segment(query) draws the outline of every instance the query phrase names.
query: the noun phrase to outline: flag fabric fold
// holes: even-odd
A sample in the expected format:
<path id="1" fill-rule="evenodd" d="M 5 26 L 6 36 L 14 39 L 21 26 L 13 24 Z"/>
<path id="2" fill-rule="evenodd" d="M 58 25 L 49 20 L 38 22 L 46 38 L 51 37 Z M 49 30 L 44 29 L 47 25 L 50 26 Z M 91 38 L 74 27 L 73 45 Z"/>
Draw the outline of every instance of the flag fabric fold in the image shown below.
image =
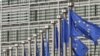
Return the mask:
<path id="1" fill-rule="evenodd" d="M 70 18 L 70 26 L 71 24 L 70 29 L 70 37 L 76 37 L 84 35 L 83 34 L 80 30 L 75 27 L 76 26 Z"/>
<path id="2" fill-rule="evenodd" d="M 75 40 L 76 37 L 77 39 L 77 37 L 82 35 L 82 33 L 77 29 L 76 29 L 74 24 L 73 23 L 71 24 L 70 35 L 68 35 L 68 21 L 65 19 L 63 19 L 62 22 L 62 34 L 63 44 L 65 42 L 68 46 L 69 38 L 72 37 L 72 48 L 75 54 L 75 56 L 86 56 L 86 54 L 88 51 L 88 49 L 85 44 L 84 44 L 79 40 Z M 77 49 L 76 50 L 76 48 L 77 48 Z"/>
<path id="3" fill-rule="evenodd" d="M 63 43 L 64 41 L 67 45 L 69 41 L 69 37 L 76 37 L 84 35 L 83 34 L 80 30 L 76 28 L 73 22 L 70 24 L 70 35 L 68 35 L 68 29 L 69 31 L 68 26 L 68 20 L 65 18 L 63 18 L 62 21 L 62 27 L 61 25 L 62 29 L 62 33 L 61 31 L 62 35 Z"/>
<path id="4" fill-rule="evenodd" d="M 62 50 L 61 51 L 62 54 L 63 50 L 62 52 L 63 48 L 63 43 L 67 43 L 65 44 L 68 45 L 69 39 L 71 36 L 72 38 L 72 48 L 74 52 L 75 56 L 86 56 L 86 54 L 88 51 L 88 50 L 87 46 L 80 41 L 77 37 L 79 36 L 83 36 L 93 41 L 95 45 L 96 44 L 97 46 L 98 42 L 97 41 L 100 37 L 100 27 L 99 27 L 96 25 L 86 21 L 86 20 L 83 19 L 72 10 L 70 10 L 70 16 L 69 14 L 70 18 L 69 16 L 70 21 L 69 19 L 70 23 L 69 22 L 70 26 L 70 29 L 68 29 L 69 25 L 68 25 L 68 20 L 67 19 L 63 17 L 61 21 L 61 44 L 60 42 L 61 46 L 60 44 Z M 46 33 L 46 42 L 44 46 L 45 46 L 45 56 L 50 56 L 49 51 L 49 45 L 48 36 Z M 59 32 L 57 27 L 55 27 L 55 32 L 54 30 L 55 34 L 55 48 L 58 49 L 58 32 Z M 70 32 L 71 33 L 68 32 L 69 30 Z M 64 54 L 60 55 L 63 56 L 63 55 Z"/>
<path id="5" fill-rule="evenodd" d="M 86 55 L 88 51 L 88 49 L 86 45 L 81 42 L 78 38 L 73 38 L 72 41 L 72 48 L 75 55 L 73 56 L 86 56 Z"/>
<path id="6" fill-rule="evenodd" d="M 69 40 L 68 31 L 68 23 L 66 18 L 62 18 L 62 19 L 61 23 L 62 21 L 61 26 L 61 30 L 62 28 L 61 32 L 62 38 L 62 42 L 68 44 Z"/>
<path id="7" fill-rule="evenodd" d="M 97 45 L 98 44 L 97 41 L 100 37 L 100 27 L 99 27 L 96 25 L 86 21 L 86 20 L 83 19 L 72 10 L 70 10 L 70 15 L 71 23 L 75 24 L 76 29 L 77 29 L 87 38 L 93 41 L 95 45 L 96 44 Z"/>

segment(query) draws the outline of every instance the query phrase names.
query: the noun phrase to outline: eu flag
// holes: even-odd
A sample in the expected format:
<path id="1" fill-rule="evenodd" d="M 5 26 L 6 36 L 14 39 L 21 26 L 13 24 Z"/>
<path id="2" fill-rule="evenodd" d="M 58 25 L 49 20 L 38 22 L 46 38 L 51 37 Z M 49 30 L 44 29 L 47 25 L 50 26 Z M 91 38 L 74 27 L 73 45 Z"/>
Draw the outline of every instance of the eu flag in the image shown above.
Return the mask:
<path id="1" fill-rule="evenodd" d="M 62 29 L 61 27 L 62 31 L 61 29 L 62 41 L 62 42 L 66 43 L 67 45 L 69 41 L 68 32 L 68 23 L 66 19 L 67 18 L 63 18 L 61 22 L 62 22 L 61 25 Z"/>
<path id="2" fill-rule="evenodd" d="M 83 35 L 79 29 L 76 29 L 75 24 L 72 22 L 70 25 L 70 35 L 68 35 L 68 29 L 69 31 L 68 26 L 68 20 L 65 19 L 67 18 L 63 18 L 62 21 L 62 30 L 61 34 L 62 32 L 63 43 L 64 41 L 67 45 L 69 41 L 69 37 L 75 37 L 82 36 Z"/>
<path id="3" fill-rule="evenodd" d="M 48 34 L 46 32 L 46 38 L 45 49 L 45 56 L 50 56 L 49 51 L 49 43 L 48 38 Z"/>
<path id="4" fill-rule="evenodd" d="M 42 32 L 41 37 L 41 48 L 40 46 L 41 51 L 40 52 L 42 51 L 41 56 L 45 56 L 45 47 L 43 34 Z"/>
<path id="5" fill-rule="evenodd" d="M 58 44 L 58 33 L 59 33 L 57 25 L 55 27 L 55 47 L 57 51 L 59 51 L 58 48 L 59 47 Z M 63 56 L 63 43 L 65 43 L 67 42 L 64 42 L 62 36 L 60 40 L 61 41 L 60 46 L 60 48 L 61 56 Z M 61 31 L 61 33 L 62 33 L 62 32 Z"/>
<path id="6" fill-rule="evenodd" d="M 40 56 L 40 52 L 38 47 L 37 46 L 36 56 Z"/>
<path id="7" fill-rule="evenodd" d="M 24 47 L 24 56 L 28 56 L 26 54 L 26 49 Z"/>
<path id="8" fill-rule="evenodd" d="M 55 48 L 58 49 L 58 29 L 56 25 L 55 29 L 54 33 L 55 31 Z"/>
<path id="9" fill-rule="evenodd" d="M 61 23 L 62 21 L 61 27 L 62 31 L 61 29 L 62 37 L 62 43 L 66 43 L 66 44 L 68 47 L 69 37 L 74 37 L 74 38 L 82 35 L 82 33 L 77 29 L 75 27 L 74 23 L 71 23 L 70 26 L 71 27 L 70 30 L 68 29 L 69 25 L 68 24 L 68 20 L 66 18 L 62 18 L 62 19 Z M 61 45 L 62 47 L 63 50 L 63 45 Z M 69 30 L 70 32 L 71 33 L 68 32 Z M 63 56 L 63 54 L 61 55 Z M 69 34 L 70 34 L 70 35 L 69 36 Z M 75 51 L 76 51 L 76 50 L 75 49 Z M 62 50 L 62 52 L 63 52 L 63 51 Z"/>
<path id="10" fill-rule="evenodd" d="M 81 31 L 78 29 L 77 29 L 75 25 L 72 21 L 73 20 L 69 20 L 71 21 L 70 26 L 70 34 L 68 31 L 69 31 L 68 26 L 69 28 L 68 22 L 69 21 L 65 19 L 67 18 L 63 18 L 62 21 L 62 27 L 61 25 L 62 29 L 61 27 L 62 31 L 61 34 L 62 32 L 62 38 L 64 43 L 68 44 L 69 40 L 69 37 L 72 37 L 73 39 L 72 43 L 73 47 L 72 45 L 75 55 L 75 56 L 85 56 L 85 55 L 88 50 L 88 48 L 79 40 L 75 40 L 75 38 L 79 37 L 77 36 L 82 36 L 83 35 Z M 67 34 L 69 33 L 70 35 Z M 77 47 L 77 51 L 76 49 Z M 80 55 L 80 54 L 81 54 L 82 55 Z"/>
<path id="11" fill-rule="evenodd" d="M 86 56 L 86 54 L 88 51 L 88 49 L 86 45 L 82 43 L 79 39 L 75 38 L 73 38 L 72 41 L 72 48 L 74 52 L 75 55 L 73 56 Z"/>
<path id="12" fill-rule="evenodd" d="M 57 51 L 59 51 L 58 48 L 59 47 L 58 44 L 58 29 L 56 25 L 55 30 L 55 47 Z M 61 53 L 63 53 L 63 48 L 62 50 L 63 47 L 61 43 L 61 48 L 60 46 L 61 50 Z M 63 54 L 60 55 L 63 56 Z M 60 42 L 62 43 L 63 43 L 64 42 Z"/>
<path id="13" fill-rule="evenodd" d="M 94 44 L 98 44 L 97 41 L 99 39 L 100 35 L 100 27 L 99 27 L 96 25 L 86 21 L 83 19 L 72 10 L 70 10 L 70 17 L 71 23 L 74 23 L 77 30 L 78 29 L 82 34 L 83 32 L 83 35 L 94 42 Z"/>
<path id="14" fill-rule="evenodd" d="M 70 28 L 71 26 L 70 31 L 70 37 L 75 37 L 82 36 L 83 35 L 81 31 L 75 27 L 75 25 L 72 20 L 70 26 L 71 24 Z"/>

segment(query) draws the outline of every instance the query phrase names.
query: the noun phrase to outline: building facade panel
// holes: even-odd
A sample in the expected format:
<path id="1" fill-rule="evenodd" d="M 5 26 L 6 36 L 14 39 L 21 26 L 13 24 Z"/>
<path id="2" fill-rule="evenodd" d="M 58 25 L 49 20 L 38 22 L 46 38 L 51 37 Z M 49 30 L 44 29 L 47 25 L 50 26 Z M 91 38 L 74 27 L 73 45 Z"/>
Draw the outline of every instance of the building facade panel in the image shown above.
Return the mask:
<path id="1" fill-rule="evenodd" d="M 2 45 L 1 46 L 2 50 L 0 51 L 3 51 L 3 49 L 8 49 L 9 46 L 13 46 L 15 42 L 16 43 L 19 43 L 18 51 L 18 56 L 21 56 L 22 51 L 21 47 L 22 49 L 22 44 L 20 44 L 21 41 L 27 41 L 28 36 L 29 37 L 32 37 L 32 41 L 33 39 L 31 46 L 31 50 L 32 48 L 31 52 L 32 56 L 34 56 L 34 47 L 35 49 L 33 34 L 37 33 L 36 34 L 42 29 L 44 29 L 45 25 L 51 25 L 50 21 L 52 20 L 56 20 L 56 21 L 58 20 L 56 16 L 62 14 L 61 10 L 64 9 L 68 9 L 68 1 L 64 0 L 2 0 L 2 18 L 1 22 L 2 26 L 1 29 L 1 41 Z M 75 0 L 74 10 L 81 16 L 86 20 L 90 21 L 96 24 L 100 25 L 100 1 L 96 0 L 95 1 L 93 0 Z M 92 42 L 86 39 L 84 40 L 82 37 L 83 42 L 85 42 L 89 48 L 88 55 L 91 56 L 91 55 L 94 56 L 100 56 L 100 51 L 99 49 L 100 45 L 97 46 L 96 47 L 96 51 Z M 51 38 L 52 32 L 50 27 L 49 34 L 50 35 L 49 39 L 50 43 L 49 41 L 50 54 L 51 56 L 52 46 L 51 48 L 52 38 L 53 40 L 52 36 Z M 37 42 L 39 50 L 40 50 L 40 37 L 36 37 L 38 38 Z M 28 44 L 27 43 L 25 44 L 26 52 L 28 52 L 28 46 L 27 46 Z M 15 56 L 15 46 L 12 51 L 13 54 L 11 55 Z M 44 41 L 45 39 L 45 33 L 44 35 Z M 8 55 L 9 53 L 9 49 L 7 53 Z M 3 55 L 4 54 L 0 55 L 3 56 Z M 99 43 L 100 44 L 100 40 Z M 57 54 L 55 55 L 57 56 Z"/>

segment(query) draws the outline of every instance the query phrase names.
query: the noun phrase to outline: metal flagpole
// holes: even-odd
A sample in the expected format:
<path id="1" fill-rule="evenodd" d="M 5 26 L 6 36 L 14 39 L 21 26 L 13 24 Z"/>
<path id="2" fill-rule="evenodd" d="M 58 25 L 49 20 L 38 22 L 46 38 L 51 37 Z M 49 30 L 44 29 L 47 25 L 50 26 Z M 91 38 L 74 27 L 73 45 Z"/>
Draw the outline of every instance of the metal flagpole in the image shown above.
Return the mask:
<path id="1" fill-rule="evenodd" d="M 22 56 L 25 56 L 25 41 L 20 42 L 22 43 Z"/>
<path id="2" fill-rule="evenodd" d="M 12 47 L 9 47 L 9 56 L 12 56 Z"/>
<path id="3" fill-rule="evenodd" d="M 31 56 L 31 38 L 29 36 L 28 41 L 28 56 Z"/>
<path id="4" fill-rule="evenodd" d="M 66 43 L 63 43 L 63 56 L 67 56 L 67 48 Z M 64 18 L 66 18 L 66 10 L 62 10 Z"/>
<path id="5" fill-rule="evenodd" d="M 6 50 L 3 50 L 3 55 L 6 56 Z"/>
<path id="6" fill-rule="evenodd" d="M 52 56 L 55 56 L 55 21 L 53 20 L 51 21 L 52 25 Z"/>
<path id="7" fill-rule="evenodd" d="M 40 56 L 44 56 L 43 53 L 44 52 L 43 47 L 43 32 L 44 31 L 40 30 L 41 36 L 40 34 L 41 39 L 41 43 L 40 52 Z"/>
<path id="8" fill-rule="evenodd" d="M 34 51 L 34 56 L 37 56 L 36 52 L 37 54 L 37 35 L 35 34 L 33 35 L 34 39 L 34 44 L 35 44 L 34 48 L 35 46 Z"/>
<path id="9" fill-rule="evenodd" d="M 59 22 L 58 31 L 59 31 L 58 34 L 58 56 L 61 56 L 61 16 L 59 15 L 56 17 L 59 19 L 58 24 Z"/>
<path id="10" fill-rule="evenodd" d="M 88 5 L 88 9 L 89 11 L 88 11 L 88 21 L 90 21 L 90 17 L 91 15 L 90 15 L 91 11 L 90 10 L 91 10 L 90 4 L 91 3 L 90 0 L 88 0 L 88 3 L 89 5 Z M 89 52 L 88 56 L 91 56 L 91 49 L 90 49 L 90 52 Z M 91 46 L 89 46 L 91 48 Z M 90 43 L 90 42 L 89 42 Z M 90 45 L 91 45 L 91 44 Z M 94 52 L 95 52 L 95 51 Z"/>
<path id="11" fill-rule="evenodd" d="M 15 44 L 16 50 L 16 54 L 14 55 L 18 56 L 18 44 Z"/>
<path id="12" fill-rule="evenodd" d="M 73 3 L 68 3 L 68 29 L 69 41 L 69 56 L 73 56 L 72 49 L 72 37 L 70 37 L 70 9 L 72 9 L 73 5 Z"/>

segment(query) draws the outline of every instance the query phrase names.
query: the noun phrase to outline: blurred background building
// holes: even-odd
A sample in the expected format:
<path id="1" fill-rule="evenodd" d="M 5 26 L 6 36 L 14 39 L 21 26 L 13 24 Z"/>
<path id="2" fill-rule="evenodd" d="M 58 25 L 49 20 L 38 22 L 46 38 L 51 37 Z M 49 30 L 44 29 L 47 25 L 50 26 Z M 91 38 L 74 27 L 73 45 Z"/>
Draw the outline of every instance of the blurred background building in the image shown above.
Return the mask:
<path id="1" fill-rule="evenodd" d="M 18 56 L 22 56 L 22 50 L 21 52 L 22 48 L 22 44 L 19 43 L 22 41 L 27 41 L 27 38 L 30 37 L 34 40 L 33 34 L 38 33 L 42 29 L 44 29 L 44 26 L 50 24 L 48 25 L 52 24 L 50 22 L 51 20 L 55 20 L 56 22 L 57 18 L 56 15 L 60 15 L 62 14 L 61 10 L 63 9 L 67 9 L 68 7 L 68 1 L 66 0 L 2 0 L 1 12 L 2 14 L 0 19 L 1 31 L 0 41 L 1 45 L 1 56 L 3 56 L 3 49 L 7 49 L 11 46 L 14 46 L 15 43 L 18 43 L 19 44 L 18 49 Z M 100 25 L 100 1 L 98 0 L 74 0 L 75 5 L 74 8 L 75 11 L 86 20 L 90 21 L 96 24 Z M 94 46 L 95 47 L 92 42 L 92 41 L 82 38 L 82 41 L 88 46 L 89 50 L 88 52 L 88 56 L 100 56 L 100 41 L 98 40 L 99 41 L 99 45 L 98 46 L 97 45 L 95 50 Z M 31 47 L 31 52 L 32 56 L 34 56 L 34 42 L 32 42 Z M 49 38 L 50 42 L 49 43 L 50 52 L 51 54 L 52 37 L 50 36 Z M 37 43 L 39 49 L 40 47 L 40 37 L 36 37 L 38 38 Z M 13 47 L 12 52 L 12 56 L 15 56 L 15 47 Z M 29 52 L 27 51 L 28 46 L 27 43 L 25 44 L 26 52 Z M 51 35 L 52 35 L 51 30 L 50 28 L 49 32 L 50 31 L 49 35 Z M 7 56 L 9 56 L 9 50 L 7 50 Z"/>

